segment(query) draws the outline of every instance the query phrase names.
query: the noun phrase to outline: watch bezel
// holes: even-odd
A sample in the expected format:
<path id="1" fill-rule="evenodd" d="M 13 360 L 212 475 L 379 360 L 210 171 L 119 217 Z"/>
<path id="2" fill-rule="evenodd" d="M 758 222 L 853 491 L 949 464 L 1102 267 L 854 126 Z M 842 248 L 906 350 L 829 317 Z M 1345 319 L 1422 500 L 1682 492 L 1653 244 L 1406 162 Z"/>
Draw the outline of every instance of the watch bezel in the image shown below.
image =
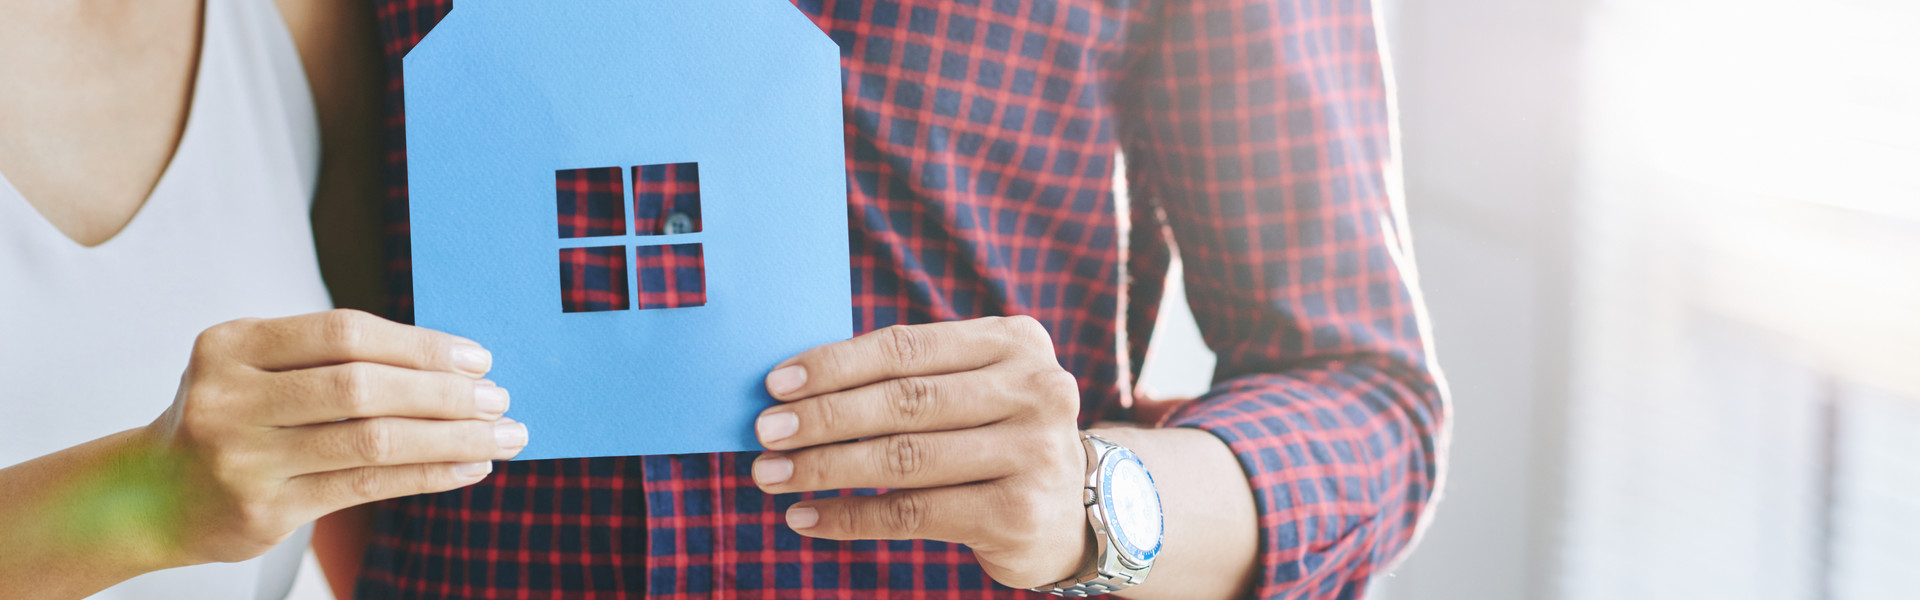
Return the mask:
<path id="1" fill-rule="evenodd" d="M 1152 563 L 1162 549 L 1165 533 L 1164 510 L 1151 472 L 1132 450 L 1117 446 L 1102 458 L 1099 471 L 1100 502 L 1106 527 L 1115 541 L 1121 557 L 1130 565 L 1144 566 Z M 1112 486 L 1114 474 L 1118 467 L 1124 462 L 1131 462 L 1139 466 L 1148 483 L 1146 492 L 1152 494 L 1156 508 L 1155 514 L 1158 533 L 1151 548 L 1140 548 L 1134 539 L 1135 535 L 1124 527 L 1114 506 L 1114 499 L 1119 491 Z"/>

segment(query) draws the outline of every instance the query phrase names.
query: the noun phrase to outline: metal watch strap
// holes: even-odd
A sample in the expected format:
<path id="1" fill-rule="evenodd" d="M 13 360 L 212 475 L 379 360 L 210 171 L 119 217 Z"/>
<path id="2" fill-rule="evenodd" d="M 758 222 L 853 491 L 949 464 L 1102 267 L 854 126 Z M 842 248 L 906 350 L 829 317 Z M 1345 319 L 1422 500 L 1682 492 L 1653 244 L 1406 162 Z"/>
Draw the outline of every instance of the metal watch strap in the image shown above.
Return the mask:
<path id="1" fill-rule="evenodd" d="M 1109 577 L 1102 573 L 1095 572 L 1088 575 L 1094 580 L 1062 587 L 1060 583 L 1055 583 L 1053 587 L 1037 588 L 1033 590 L 1065 597 L 1081 598 L 1104 595 L 1122 590 L 1138 583 L 1124 576 Z"/>
<path id="2" fill-rule="evenodd" d="M 1111 572 L 1103 568 L 1115 562 L 1109 559 L 1113 552 L 1108 534 L 1100 534 L 1096 528 L 1094 553 L 1089 558 L 1089 565 L 1072 577 L 1046 586 L 1036 587 L 1031 590 L 1065 597 L 1080 598 L 1110 594 L 1144 582 L 1145 571 L 1136 573 L 1124 571 Z M 1097 436 L 1082 433 L 1087 453 L 1089 474 L 1086 482 L 1084 502 L 1091 522 L 1098 502 L 1099 467 L 1105 454 L 1121 447 Z"/>

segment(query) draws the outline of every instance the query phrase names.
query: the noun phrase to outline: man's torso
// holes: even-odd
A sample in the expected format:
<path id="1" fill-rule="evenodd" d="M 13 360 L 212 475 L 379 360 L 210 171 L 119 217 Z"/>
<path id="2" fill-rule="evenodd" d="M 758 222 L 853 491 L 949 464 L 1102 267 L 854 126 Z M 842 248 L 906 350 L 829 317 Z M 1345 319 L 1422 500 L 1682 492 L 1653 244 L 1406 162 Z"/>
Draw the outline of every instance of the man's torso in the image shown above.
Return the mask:
<path id="1" fill-rule="evenodd" d="M 1086 0 L 939 2 L 797 0 L 796 6 L 842 48 L 854 322 L 859 333 L 891 325 L 1009 314 L 1034 315 L 1052 332 L 1059 360 L 1081 380 L 1084 420 L 1115 404 L 1122 363 L 1115 343 L 1121 299 L 1121 252 L 1112 182 L 1118 120 L 1110 93 L 1125 73 L 1124 43 L 1156 4 Z M 363 597 L 583 597 L 595 591 L 602 597 L 870 597 L 905 591 L 956 592 L 973 597 L 1026 594 L 995 586 L 962 547 L 936 542 L 840 542 L 804 538 L 777 523 L 798 496 L 768 496 L 752 485 L 750 453 L 510 462 L 480 485 L 455 492 L 385 503 L 360 590 Z M 402 124 L 400 58 L 450 10 L 447 2 L 377 2 L 390 73 L 390 124 Z M 404 232 L 404 131 L 392 128 L 388 178 L 396 232 Z M 411 312 L 402 288 L 400 312 Z"/>

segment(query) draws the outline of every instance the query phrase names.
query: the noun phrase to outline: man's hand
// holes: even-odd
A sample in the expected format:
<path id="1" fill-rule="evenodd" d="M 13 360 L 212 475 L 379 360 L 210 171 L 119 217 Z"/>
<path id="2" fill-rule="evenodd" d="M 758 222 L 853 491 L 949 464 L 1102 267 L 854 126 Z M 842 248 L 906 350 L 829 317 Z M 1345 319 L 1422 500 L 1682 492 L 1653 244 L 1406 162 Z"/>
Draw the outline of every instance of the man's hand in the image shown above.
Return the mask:
<path id="1" fill-rule="evenodd" d="M 787 524 L 803 535 L 831 539 L 926 539 L 965 544 L 973 550 L 988 574 L 1003 585 L 1022 589 L 1053 583 L 1075 572 L 1085 560 L 1089 535 L 1083 500 L 1086 459 L 1076 421 L 1080 401 L 1077 380 L 1057 363 L 1049 334 L 1031 317 L 1012 317 L 886 328 L 851 340 L 816 347 L 782 363 L 766 377 L 769 392 L 783 403 L 764 412 L 756 422 L 760 441 L 771 450 L 756 461 L 752 474 L 762 490 L 777 493 L 863 488 L 892 488 L 881 496 L 817 499 L 796 504 L 786 513 Z"/>

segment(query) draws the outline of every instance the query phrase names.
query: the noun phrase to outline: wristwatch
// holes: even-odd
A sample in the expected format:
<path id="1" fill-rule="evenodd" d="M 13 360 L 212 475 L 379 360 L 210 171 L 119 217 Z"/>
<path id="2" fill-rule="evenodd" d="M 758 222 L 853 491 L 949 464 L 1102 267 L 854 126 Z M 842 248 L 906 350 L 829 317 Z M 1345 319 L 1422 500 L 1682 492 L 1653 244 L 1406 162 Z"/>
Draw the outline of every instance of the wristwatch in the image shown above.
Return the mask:
<path id="1" fill-rule="evenodd" d="M 1084 496 L 1084 500 L 1095 543 L 1090 563 L 1074 576 L 1033 590 L 1066 597 L 1088 597 L 1113 593 L 1144 582 L 1161 548 L 1164 526 L 1160 500 L 1151 475 L 1141 460 L 1130 450 L 1094 435 L 1082 433 L 1089 467 Z"/>

